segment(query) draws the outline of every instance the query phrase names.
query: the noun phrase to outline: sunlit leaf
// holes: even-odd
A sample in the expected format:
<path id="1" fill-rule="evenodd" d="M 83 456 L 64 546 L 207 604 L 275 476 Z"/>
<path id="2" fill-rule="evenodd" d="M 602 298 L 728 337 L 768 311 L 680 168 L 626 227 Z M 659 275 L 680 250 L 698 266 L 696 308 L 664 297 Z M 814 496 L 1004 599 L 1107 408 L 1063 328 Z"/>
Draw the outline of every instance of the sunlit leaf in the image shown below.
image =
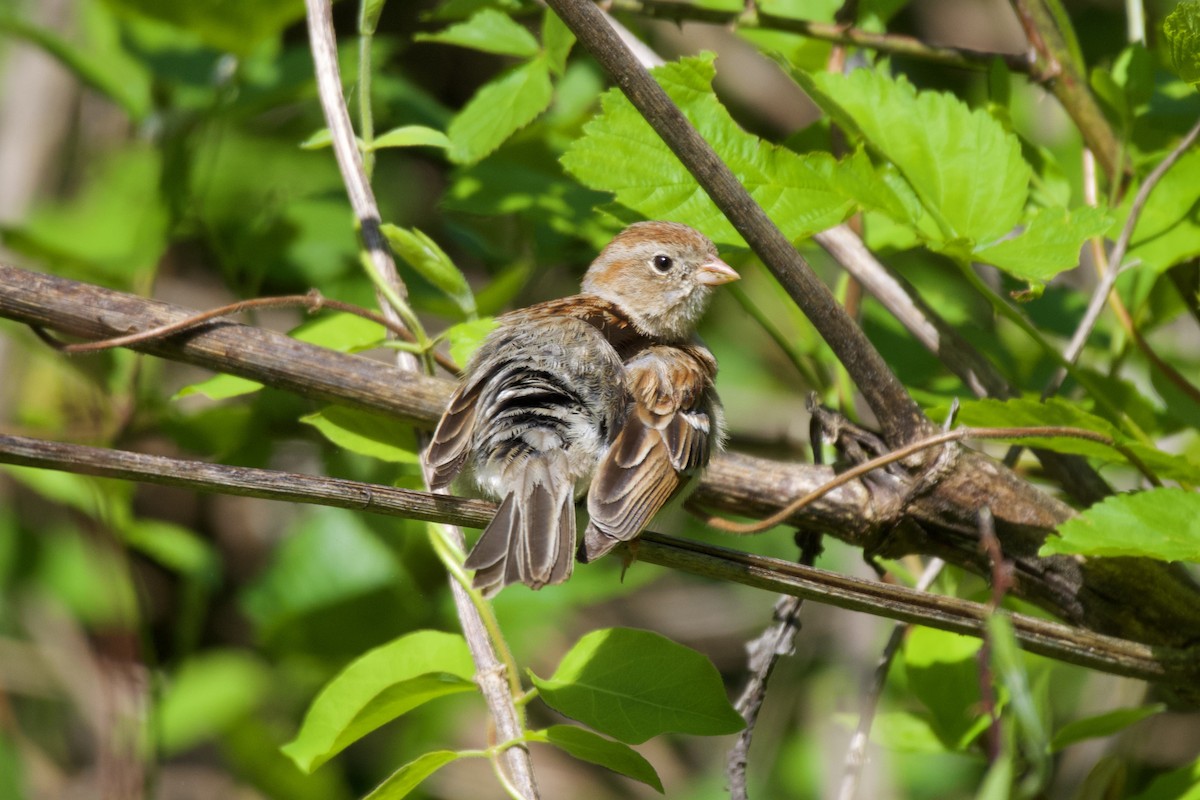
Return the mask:
<path id="1" fill-rule="evenodd" d="M 403 766 L 366 796 L 363 800 L 398 800 L 408 795 L 423 781 L 439 769 L 461 757 L 458 752 L 441 750 L 427 753 Z"/>
<path id="2" fill-rule="evenodd" d="M 1184 0 L 1177 4 L 1164 20 L 1163 28 L 1172 62 L 1181 77 L 1189 83 L 1195 84 L 1200 83 L 1200 0 Z"/>
<path id="3" fill-rule="evenodd" d="M 483 9 L 467 20 L 434 33 L 419 33 L 414 36 L 415 40 L 455 45 L 497 54 L 518 57 L 532 57 L 539 52 L 538 42 L 530 32 L 507 15 L 494 9 Z"/>
<path id="4" fill-rule="evenodd" d="M 381 229 L 395 253 L 424 278 L 442 291 L 455 302 L 464 313 L 470 316 L 476 312 L 474 296 L 463 274 L 434 240 L 418 229 L 407 229 L 385 223 Z"/>
<path id="5" fill-rule="evenodd" d="M 304 771 L 310 773 L 355 741 L 418 706 L 442 696 L 476 690 L 473 680 L 474 666 L 465 642 L 460 635 L 426 630 L 412 633 L 370 651 L 347 666 L 325 686 L 314 700 L 296 737 L 281 749 Z"/>
<path id="6" fill-rule="evenodd" d="M 537 58 L 490 82 L 480 89 L 452 121 L 447 132 L 452 144 L 449 157 L 457 163 L 474 163 L 493 152 L 514 133 L 527 125 L 546 109 L 553 97 L 549 66 L 545 59 Z"/>
<path id="7" fill-rule="evenodd" d="M 300 421 L 315 427 L 331 442 L 350 451 L 388 462 L 412 464 L 419 463 L 415 434 L 411 426 L 390 416 L 341 406 L 329 406 L 322 410 L 302 417 Z"/>
<path id="8" fill-rule="evenodd" d="M 1063 553 L 1093 556 L 1140 556 L 1169 561 L 1185 561 L 1200 562 L 1200 494 L 1176 488 L 1156 488 L 1145 491 L 1111 496 L 1058 526 L 1058 536 L 1048 537 L 1038 554 L 1047 555 Z"/>
<path id="9" fill-rule="evenodd" d="M 373 140 L 371 149 L 375 150 L 394 147 L 431 146 L 445 149 L 451 146 L 449 138 L 442 132 L 426 126 L 416 125 L 408 125 L 390 130 L 378 136 Z"/>
<path id="10" fill-rule="evenodd" d="M 991 241 L 1009 232 L 1021 219 L 1032 171 L 1021 155 L 1019 140 L 995 119 L 981 110 L 973 110 L 951 94 L 927 91 L 918 92 L 905 77 L 892 78 L 878 71 L 859 69 L 848 74 L 818 73 L 803 82 L 814 90 L 816 102 L 852 127 L 878 152 L 897 167 L 941 227 L 944 243 L 960 240 L 979 243 Z"/>
<path id="11" fill-rule="evenodd" d="M 973 251 L 976 259 L 997 266 L 1018 279 L 1042 282 L 1049 280 L 1059 273 L 1077 266 L 1082 245 L 1088 239 L 1104 232 L 1110 227 L 1111 220 L 1102 209 L 1084 206 L 1070 212 L 1062 208 L 1044 208 L 1039 210 L 1022 233 L 994 244 L 978 247 Z"/>
<path id="12" fill-rule="evenodd" d="M 665 732 L 711 735 L 734 733 L 746 724 L 729 703 L 721 679 L 712 663 L 699 653 L 653 632 L 623 628 L 613 628 L 589 632 L 564 656 L 551 679 L 532 678 L 543 700 L 555 710 L 624 742 L 636 744 Z"/>
<path id="13" fill-rule="evenodd" d="M 532 741 L 544 741 L 582 760 L 602 766 L 652 787 L 660 793 L 664 792 L 661 781 L 653 767 L 644 757 L 625 744 L 608 739 L 580 727 L 567 725 L 556 725 L 541 731 L 531 732 L 528 738 Z"/>
<path id="14" fill-rule="evenodd" d="M 827 153 L 800 154 L 763 141 L 740 128 L 714 94 L 711 85 L 715 72 L 711 53 L 662 66 L 653 71 L 654 77 L 790 240 L 806 237 L 841 222 L 853 209 L 853 201 L 834 185 L 837 162 Z M 585 136 L 573 142 L 561 160 L 566 169 L 591 189 L 612 192 L 621 204 L 648 218 L 684 221 L 721 243 L 742 244 L 740 236 L 644 119 L 618 90 L 612 89 L 602 97 L 603 113 L 585 126 Z"/>

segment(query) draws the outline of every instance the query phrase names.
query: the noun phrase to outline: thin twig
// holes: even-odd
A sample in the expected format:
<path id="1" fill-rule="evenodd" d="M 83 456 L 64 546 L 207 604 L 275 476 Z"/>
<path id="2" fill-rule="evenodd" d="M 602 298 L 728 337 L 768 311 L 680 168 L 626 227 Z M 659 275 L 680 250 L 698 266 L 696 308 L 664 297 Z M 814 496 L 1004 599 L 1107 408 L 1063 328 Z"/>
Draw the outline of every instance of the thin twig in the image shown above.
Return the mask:
<path id="1" fill-rule="evenodd" d="M 368 273 L 375 282 L 384 314 L 396 313 L 423 344 L 424 333 L 420 323 L 407 303 L 406 288 L 400 278 L 381 230 L 381 219 L 357 143 L 342 91 L 332 19 L 332 0 L 305 0 L 320 99 L 331 134 L 333 147 L 351 204 L 358 221 L 370 264 Z M 475 665 L 478 681 L 501 740 L 517 740 L 524 734 L 524 724 L 507 680 L 495 681 L 491 677 L 502 663 L 484 623 L 466 590 L 451 576 L 451 589 L 460 623 Z M 539 794 L 528 751 L 520 746 L 504 750 L 502 758 L 513 786 L 525 800 L 537 800 Z M 417 374 L 421 365 L 416 357 L 399 350 L 396 355 L 397 365 Z M 448 533 L 460 547 L 464 544 L 460 533 L 451 528 Z"/>
<path id="2" fill-rule="evenodd" d="M 928 437 L 851 467 L 820 487 L 799 498 L 765 519 L 752 523 L 738 523 L 716 516 L 703 517 L 705 523 L 723 532 L 744 535 L 760 533 L 782 523 L 808 505 L 834 490 L 876 469 L 902 460 L 930 448 L 967 439 L 1076 438 L 1100 443 L 1115 449 L 1156 486 L 1162 485 L 1156 474 L 1128 447 L 1105 434 L 1085 429 L 1062 426 L 1035 426 L 1031 427 L 981 428 L 963 427 Z"/>
<path id="3" fill-rule="evenodd" d="M 758 637 L 746 645 L 750 675 L 735 707 L 746 721 L 746 726 L 739 734 L 727 757 L 726 770 L 732 800 L 748 800 L 746 774 L 750 748 L 759 712 L 765 700 L 768 681 L 779 659 L 794 653 L 796 637 L 800 629 L 799 615 L 804 599 L 784 594 L 775 604 L 772 624 Z M 799 563 L 811 567 L 821 550 L 820 535 L 803 533 L 796 537 L 802 542 Z"/>
<path id="4" fill-rule="evenodd" d="M 901 624 L 893 628 L 872 676 L 871 681 L 864 694 L 857 727 L 848 747 L 844 763 L 843 776 L 836 796 L 838 800 L 854 800 L 867 759 L 866 752 L 873 724 L 891 666 L 911 625 Z M 927 591 L 946 564 L 941 559 L 935 558 L 928 562 L 915 587 L 918 591 Z"/>
<path id="5" fill-rule="evenodd" d="M 218 493 L 324 505 L 399 517 L 483 528 L 496 510 L 493 503 L 344 480 L 229 466 L 13 436 L 0 435 L 0 462 Z M 985 605 L 927 593 L 686 540 L 646 532 L 637 542 L 637 560 L 701 575 L 793 595 L 844 608 L 968 635 L 981 636 L 987 614 Z M 1184 686 L 1200 682 L 1200 660 L 1189 650 L 1144 644 L 1020 614 L 1012 614 L 1013 626 L 1025 650 L 1109 673 L 1151 680 L 1168 680 Z"/>
<path id="6" fill-rule="evenodd" d="M 1003 750 L 1003 735 L 995 690 L 995 683 L 992 668 L 992 643 L 989 635 L 985 632 L 982 645 L 977 655 L 979 667 L 979 681 L 982 711 L 990 718 L 985 746 L 989 762 L 993 763 L 1000 757 Z M 995 530 L 994 518 L 989 507 L 985 506 L 980 509 L 979 520 L 980 547 L 986 553 L 992 574 L 992 590 L 988 608 L 990 613 L 995 613 L 1013 582 L 1011 565 L 1006 563 Z"/>
<path id="7" fill-rule="evenodd" d="M 372 273 L 380 290 L 380 305 L 383 313 L 410 328 L 415 334 L 420 325 L 405 303 L 407 290 L 399 275 L 386 240 L 381 231 L 381 217 L 364 166 L 343 94 L 332 17 L 331 0 L 306 0 L 307 18 L 319 98 L 331 135 L 332 146 L 353 211 L 357 219 Z M 397 365 L 415 371 L 420 365 L 412 354 L 397 352 Z"/>
<path id="8" fill-rule="evenodd" d="M 1086 145 L 1096 156 L 1106 175 L 1115 183 L 1119 183 L 1125 167 L 1122 161 L 1121 146 L 1114 132 L 1089 89 L 1086 79 L 1076 68 L 1065 40 L 1044 0 L 1012 0 L 1012 4 L 1033 51 L 1036 55 L 1031 74 L 1034 79 L 1045 84 L 1051 93 L 1055 96 L 1079 129 Z"/>
<path id="9" fill-rule="evenodd" d="M 767 12 L 749 2 L 744 10 L 726 10 L 672 0 L 610 0 L 610 11 L 630 13 L 648 17 L 735 27 L 742 30 L 766 30 L 786 32 L 839 45 L 861 47 L 883 53 L 906 56 L 947 67 L 979 71 L 987 69 L 989 64 L 1001 59 L 1013 72 L 1028 73 L 1032 64 L 1025 54 L 980 51 L 964 48 L 932 45 L 910 36 L 874 32 L 844 24 L 817 22 Z"/>
<path id="10" fill-rule="evenodd" d="M 1083 317 L 1063 355 L 1066 362 L 1074 364 L 1084 347 L 1122 270 L 1122 264 L 1134 231 L 1151 193 L 1168 171 L 1195 141 L 1200 134 L 1200 121 L 1196 122 L 1185 136 L 1145 179 L 1134 198 L 1126 221 L 1115 243 L 1109 259 L 1109 266 L 1093 293 Z M 1041 394 L 1043 399 L 1055 394 L 1067 375 L 1065 367 L 1059 367 Z"/>
<path id="11" fill-rule="evenodd" d="M 66 344 L 52 337 L 42 328 L 33 326 L 38 336 L 59 351 L 71 355 L 95 352 L 118 347 L 131 347 L 193 330 L 210 321 L 248 311 L 268 308 L 303 307 L 313 314 L 326 309 L 352 314 L 380 325 L 406 342 L 415 343 L 415 338 L 409 330 L 400 323 L 383 315 L 356 305 L 326 298 L 314 289 L 307 294 L 257 298 L 235 302 L 176 321 L 134 333 L 87 342 Z M 449 374 L 456 375 L 460 370 L 457 364 L 445 354 L 434 352 L 434 358 Z"/>

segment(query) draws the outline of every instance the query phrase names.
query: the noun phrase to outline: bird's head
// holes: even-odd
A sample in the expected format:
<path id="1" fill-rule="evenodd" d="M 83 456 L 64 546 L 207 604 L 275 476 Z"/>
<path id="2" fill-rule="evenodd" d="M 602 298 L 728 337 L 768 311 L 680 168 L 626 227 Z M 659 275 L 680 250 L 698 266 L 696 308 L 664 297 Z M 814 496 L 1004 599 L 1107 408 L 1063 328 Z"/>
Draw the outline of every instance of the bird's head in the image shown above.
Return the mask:
<path id="1" fill-rule="evenodd" d="M 583 280 L 582 290 L 616 305 L 643 334 L 664 342 L 684 341 L 691 336 L 699 319 L 706 309 L 713 287 L 736 280 L 741 277 L 719 257 L 715 245 L 705 236 L 685 225 L 670 222 L 653 221 L 631 224 L 609 243 L 590 266 Z"/>

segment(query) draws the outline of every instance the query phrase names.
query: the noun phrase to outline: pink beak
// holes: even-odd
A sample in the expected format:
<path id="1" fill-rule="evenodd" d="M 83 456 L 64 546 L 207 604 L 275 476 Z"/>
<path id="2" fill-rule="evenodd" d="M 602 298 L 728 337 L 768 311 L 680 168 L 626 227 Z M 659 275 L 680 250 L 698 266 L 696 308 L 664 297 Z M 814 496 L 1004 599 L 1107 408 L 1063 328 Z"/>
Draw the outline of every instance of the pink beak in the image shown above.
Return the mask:
<path id="1" fill-rule="evenodd" d="M 728 265 L 718 258 L 714 258 L 699 266 L 694 278 L 701 284 L 715 286 L 735 281 L 740 279 L 740 275 Z"/>

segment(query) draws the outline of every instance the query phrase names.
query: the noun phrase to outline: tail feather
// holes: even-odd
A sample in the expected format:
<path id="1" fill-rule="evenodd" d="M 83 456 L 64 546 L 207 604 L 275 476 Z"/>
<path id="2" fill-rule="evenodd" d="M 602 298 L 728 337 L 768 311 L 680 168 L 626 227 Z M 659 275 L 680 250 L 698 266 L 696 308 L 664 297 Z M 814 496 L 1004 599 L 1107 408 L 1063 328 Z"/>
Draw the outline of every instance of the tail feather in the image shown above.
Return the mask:
<path id="1" fill-rule="evenodd" d="M 566 580 L 572 572 L 575 541 L 575 509 L 572 484 L 566 473 L 565 466 L 551 463 L 555 460 L 532 459 L 523 466 L 515 486 L 505 497 L 498 510 L 467 558 L 465 567 L 476 570 L 473 585 L 490 597 L 505 586 L 514 583 L 524 583 L 534 589 Z"/>

